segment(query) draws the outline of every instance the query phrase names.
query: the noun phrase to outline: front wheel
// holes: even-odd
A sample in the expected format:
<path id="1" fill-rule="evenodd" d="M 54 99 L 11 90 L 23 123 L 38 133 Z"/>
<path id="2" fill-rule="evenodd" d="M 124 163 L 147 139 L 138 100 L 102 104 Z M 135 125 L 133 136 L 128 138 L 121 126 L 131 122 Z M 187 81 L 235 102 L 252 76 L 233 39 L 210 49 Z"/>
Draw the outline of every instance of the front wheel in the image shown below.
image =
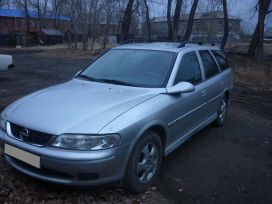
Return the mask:
<path id="1" fill-rule="evenodd" d="M 217 126 L 221 126 L 225 123 L 228 107 L 228 100 L 226 96 L 224 96 L 221 101 L 220 104 L 220 105 L 217 112 L 217 117 L 215 123 Z"/>
<path id="2" fill-rule="evenodd" d="M 162 144 L 160 138 L 157 133 L 151 131 L 147 131 L 136 144 L 134 148 L 128 163 L 126 173 L 124 180 L 124 185 L 126 189 L 134 193 L 139 193 L 145 190 L 152 185 L 154 181 L 158 175 L 161 164 L 162 158 Z"/>

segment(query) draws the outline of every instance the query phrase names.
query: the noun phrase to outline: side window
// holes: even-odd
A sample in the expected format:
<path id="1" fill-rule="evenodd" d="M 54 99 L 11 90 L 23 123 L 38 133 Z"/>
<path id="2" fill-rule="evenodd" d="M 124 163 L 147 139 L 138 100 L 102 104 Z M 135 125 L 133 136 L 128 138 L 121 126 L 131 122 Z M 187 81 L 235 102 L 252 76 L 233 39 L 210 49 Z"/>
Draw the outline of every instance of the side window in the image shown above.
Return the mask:
<path id="1" fill-rule="evenodd" d="M 195 52 L 191 52 L 184 54 L 180 63 L 179 69 L 176 76 L 175 83 L 173 84 L 176 84 L 182 81 L 191 82 L 189 83 L 195 84 L 201 81 L 202 79 L 198 59 Z"/>
<path id="2" fill-rule="evenodd" d="M 218 50 L 213 50 L 212 52 L 217 60 L 219 64 L 222 71 L 225 70 L 229 68 L 229 65 L 226 59 L 226 58 L 222 52 Z"/>
<path id="3" fill-rule="evenodd" d="M 218 66 L 216 64 L 214 60 L 209 52 L 210 51 L 202 50 L 200 51 L 199 52 L 199 53 L 201 57 L 203 65 L 206 78 L 209 78 L 215 75 L 220 72 L 219 71 Z"/>

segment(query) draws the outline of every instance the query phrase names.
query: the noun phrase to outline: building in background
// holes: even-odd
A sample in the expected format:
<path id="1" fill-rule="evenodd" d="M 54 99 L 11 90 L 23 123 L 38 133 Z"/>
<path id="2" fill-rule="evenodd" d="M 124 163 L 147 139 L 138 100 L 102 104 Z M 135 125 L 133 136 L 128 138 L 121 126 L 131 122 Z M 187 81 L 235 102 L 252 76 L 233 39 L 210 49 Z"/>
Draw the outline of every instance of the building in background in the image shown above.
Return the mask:
<path id="1" fill-rule="evenodd" d="M 26 14 L 24 10 L 14 9 L 4 9 L 0 8 L 0 33 L 4 33 L 5 34 L 15 32 L 26 32 Z M 39 17 L 38 12 L 29 9 L 28 14 L 30 21 L 30 32 L 40 32 L 40 26 L 41 20 L 43 25 L 41 29 L 43 28 L 52 29 L 57 29 L 63 31 L 71 27 L 71 22 L 70 18 L 61 15 L 61 16 L 56 17 L 53 15 L 48 15 L 41 17 Z"/>
<path id="2" fill-rule="evenodd" d="M 195 14 L 192 31 L 190 38 L 190 40 L 213 41 L 221 41 L 223 37 L 224 31 L 224 23 L 223 12 L 219 11 L 213 11 L 215 12 L 197 13 Z M 151 20 L 151 29 L 153 37 L 166 37 L 168 33 L 168 24 L 166 15 L 161 17 L 156 17 Z M 240 36 L 240 25 L 241 19 L 235 16 L 229 15 L 229 32 L 228 41 L 235 41 L 239 40 Z M 186 31 L 188 21 L 189 17 L 189 13 L 184 15 L 181 15 L 180 19 L 179 24 L 178 36 L 182 39 Z M 144 24 L 143 34 L 146 34 L 146 27 Z"/>

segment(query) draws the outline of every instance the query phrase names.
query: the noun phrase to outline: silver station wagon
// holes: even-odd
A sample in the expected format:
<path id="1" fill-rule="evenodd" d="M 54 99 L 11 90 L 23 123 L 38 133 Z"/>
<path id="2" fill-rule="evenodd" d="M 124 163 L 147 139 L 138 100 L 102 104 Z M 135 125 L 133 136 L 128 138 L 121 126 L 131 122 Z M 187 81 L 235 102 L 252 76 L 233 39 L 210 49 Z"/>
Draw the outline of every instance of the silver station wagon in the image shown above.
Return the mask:
<path id="1" fill-rule="evenodd" d="M 232 73 L 225 56 L 218 47 L 206 44 L 153 42 L 154 43 L 130 43 L 121 45 L 110 50 L 95 60 L 87 67 L 81 71 L 70 81 L 41 90 L 24 97 L 11 104 L 2 112 L 1 117 L 0 139 L 4 150 L 4 157 L 8 164 L 23 173 L 36 178 L 54 183 L 74 185 L 97 185 L 121 180 L 125 188 L 133 192 L 141 192 L 151 185 L 158 175 L 163 157 L 170 153 L 196 132 L 213 122 L 219 126 L 224 124 L 230 99 L 230 92 L 232 88 Z"/>

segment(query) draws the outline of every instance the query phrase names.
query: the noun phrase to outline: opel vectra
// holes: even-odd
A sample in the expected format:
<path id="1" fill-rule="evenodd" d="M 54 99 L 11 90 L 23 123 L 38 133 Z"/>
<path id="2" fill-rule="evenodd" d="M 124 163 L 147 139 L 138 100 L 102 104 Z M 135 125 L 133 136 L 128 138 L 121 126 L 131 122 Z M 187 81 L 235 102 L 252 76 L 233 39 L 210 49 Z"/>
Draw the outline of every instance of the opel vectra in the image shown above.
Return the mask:
<path id="1" fill-rule="evenodd" d="M 110 50 L 95 60 L 87 67 L 81 71 L 70 81 L 41 90 L 19 99 L 6 108 L 1 115 L 0 137 L 4 150 L 4 156 L 7 163 L 19 171 L 30 176 L 43 180 L 55 183 L 71 185 L 97 185 L 121 180 L 125 188 L 133 192 L 141 192 L 151 185 L 158 175 L 163 157 L 169 154 L 195 133 L 212 122 L 221 127 L 225 122 L 232 88 L 232 73 L 225 56 L 221 50 L 215 46 L 204 44 L 180 43 L 156 43 L 133 43 L 121 45 Z"/>

